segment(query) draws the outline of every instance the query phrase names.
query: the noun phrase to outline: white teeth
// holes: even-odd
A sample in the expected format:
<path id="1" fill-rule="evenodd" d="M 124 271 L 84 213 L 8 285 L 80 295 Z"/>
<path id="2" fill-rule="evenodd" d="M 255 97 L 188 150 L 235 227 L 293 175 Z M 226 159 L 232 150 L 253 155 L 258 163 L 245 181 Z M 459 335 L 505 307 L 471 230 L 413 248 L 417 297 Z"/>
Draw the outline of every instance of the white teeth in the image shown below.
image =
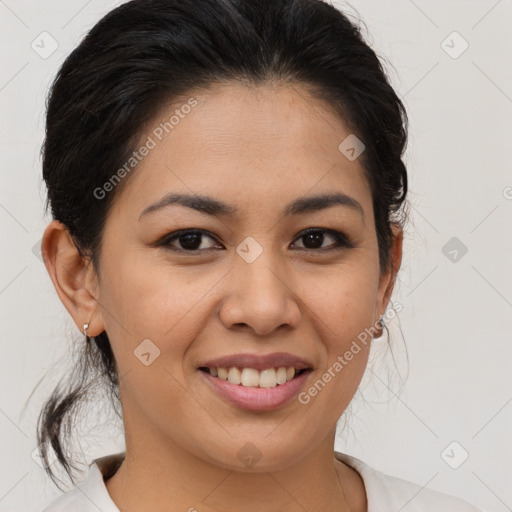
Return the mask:
<path id="1" fill-rule="evenodd" d="M 243 368 L 241 376 L 241 382 L 243 386 L 247 386 L 256 387 L 259 385 L 259 374 L 258 370 L 250 368 Z"/>
<path id="2" fill-rule="evenodd" d="M 276 386 L 277 385 L 276 378 L 276 374 L 275 370 L 273 368 L 269 369 L 265 369 L 260 372 L 260 377 L 259 386 L 261 387 L 268 388 L 272 388 Z"/>
<path id="3" fill-rule="evenodd" d="M 228 378 L 228 372 L 226 368 L 219 368 L 217 370 L 218 374 L 219 375 L 217 376 L 223 380 L 227 380 Z M 210 371 L 211 373 L 211 368 Z"/>
<path id="4" fill-rule="evenodd" d="M 276 373 L 276 381 L 279 385 L 283 384 L 287 381 L 287 377 L 286 372 L 287 374 L 286 368 L 282 367 L 279 367 Z"/>
<path id="5" fill-rule="evenodd" d="M 241 373 L 239 369 L 235 367 L 231 367 L 229 370 L 228 375 L 228 381 L 233 384 L 238 385 L 241 383 Z"/>
<path id="6" fill-rule="evenodd" d="M 208 368 L 209 372 L 213 377 L 217 377 L 223 380 L 227 380 L 231 383 L 237 385 L 242 385 L 246 387 L 251 387 L 272 388 L 286 383 L 295 377 L 296 371 L 294 367 L 284 367 L 264 369 L 260 371 L 253 368 L 244 368 L 240 369 L 236 367 L 228 368 Z"/>

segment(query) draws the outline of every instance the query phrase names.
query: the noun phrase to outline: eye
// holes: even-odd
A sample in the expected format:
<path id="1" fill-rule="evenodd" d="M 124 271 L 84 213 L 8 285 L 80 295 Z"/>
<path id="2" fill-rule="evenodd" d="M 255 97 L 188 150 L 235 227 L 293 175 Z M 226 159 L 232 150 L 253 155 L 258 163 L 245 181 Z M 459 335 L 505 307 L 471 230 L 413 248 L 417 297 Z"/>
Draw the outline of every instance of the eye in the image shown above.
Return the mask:
<path id="1" fill-rule="evenodd" d="M 317 228 L 310 228 L 300 234 L 296 240 L 303 240 L 303 247 L 299 247 L 299 249 L 312 250 L 330 250 L 342 248 L 349 248 L 353 246 L 349 239 L 344 234 L 337 231 Z M 335 241 L 327 246 L 323 246 L 326 239 L 327 234 L 327 239 L 330 238 Z"/>
<path id="2" fill-rule="evenodd" d="M 164 247 L 174 251 L 196 253 L 222 247 L 218 244 L 212 243 L 208 246 L 203 244 L 204 239 L 208 239 L 213 242 L 217 242 L 215 238 L 204 230 L 196 229 L 184 229 L 167 235 L 152 245 Z M 342 233 L 332 230 L 317 228 L 311 228 L 302 232 L 295 240 L 303 240 L 302 248 L 299 244 L 298 249 L 302 250 L 321 251 L 328 251 L 336 249 L 353 247 L 353 245 L 347 237 Z M 324 247 L 325 241 L 330 239 L 335 242 Z"/>
<path id="3" fill-rule="evenodd" d="M 172 250 L 181 251 L 188 251 L 193 252 L 198 251 L 202 251 L 215 248 L 216 245 L 204 246 L 202 242 L 203 238 L 208 238 L 213 241 L 215 241 L 215 239 L 205 231 L 196 229 L 189 229 L 175 232 L 165 236 L 155 244 L 158 246 L 163 246 Z M 175 246 L 179 244 L 179 248 Z"/>

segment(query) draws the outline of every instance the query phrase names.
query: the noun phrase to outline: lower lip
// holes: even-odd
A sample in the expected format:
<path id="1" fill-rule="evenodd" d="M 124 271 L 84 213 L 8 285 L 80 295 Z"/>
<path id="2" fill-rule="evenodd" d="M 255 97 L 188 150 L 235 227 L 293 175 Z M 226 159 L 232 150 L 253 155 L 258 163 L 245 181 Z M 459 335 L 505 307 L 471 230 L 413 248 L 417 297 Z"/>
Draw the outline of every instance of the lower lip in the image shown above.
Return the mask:
<path id="1" fill-rule="evenodd" d="M 226 380 L 215 377 L 204 371 L 198 370 L 206 380 L 217 392 L 231 403 L 238 407 L 249 410 L 256 411 L 267 411 L 276 409 L 289 403 L 292 399 L 296 397 L 303 386 L 311 371 L 305 371 L 297 377 L 273 388 L 248 387 L 241 385 L 235 385 Z"/>

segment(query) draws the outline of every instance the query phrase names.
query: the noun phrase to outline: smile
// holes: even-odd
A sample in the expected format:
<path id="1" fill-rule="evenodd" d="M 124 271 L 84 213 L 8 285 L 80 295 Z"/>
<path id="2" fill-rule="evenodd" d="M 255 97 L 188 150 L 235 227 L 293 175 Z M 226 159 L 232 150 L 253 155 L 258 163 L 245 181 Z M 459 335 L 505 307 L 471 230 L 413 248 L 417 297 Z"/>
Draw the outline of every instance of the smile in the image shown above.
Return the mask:
<path id="1" fill-rule="evenodd" d="M 200 370 L 207 372 L 212 376 L 223 380 L 235 385 L 240 385 L 246 387 L 273 388 L 284 384 L 307 370 L 303 369 L 296 369 L 292 366 L 289 367 L 285 367 L 271 368 L 260 370 L 253 368 L 239 368 L 235 367 L 227 368 L 222 367 L 218 368 L 214 367 L 210 368 L 201 367 Z"/>
<path id="2" fill-rule="evenodd" d="M 251 368 L 242 368 L 233 367 L 228 370 L 224 368 L 208 368 L 202 367 L 198 372 L 204 380 L 210 391 L 230 405 L 239 408 L 251 411 L 271 411 L 283 407 L 291 402 L 305 386 L 306 381 L 311 373 L 312 369 L 303 369 L 296 371 L 294 367 L 289 371 L 287 367 L 283 373 L 282 367 L 259 370 Z M 285 375 L 286 379 L 284 383 L 278 384 L 278 374 L 281 381 Z M 247 383 L 251 385 L 243 385 L 242 378 Z M 293 369 L 294 374 L 287 380 Z M 217 370 L 217 376 L 212 375 Z M 235 382 L 230 382 L 230 376 Z M 256 379 L 258 379 L 258 385 L 256 385 Z"/>

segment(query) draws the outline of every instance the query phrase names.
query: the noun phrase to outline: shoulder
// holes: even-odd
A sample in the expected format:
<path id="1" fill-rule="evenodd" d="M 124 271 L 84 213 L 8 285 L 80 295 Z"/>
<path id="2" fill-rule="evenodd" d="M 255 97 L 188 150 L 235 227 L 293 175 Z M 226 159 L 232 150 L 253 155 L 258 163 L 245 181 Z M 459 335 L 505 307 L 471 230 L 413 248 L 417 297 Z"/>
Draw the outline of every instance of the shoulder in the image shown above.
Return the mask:
<path id="1" fill-rule="evenodd" d="M 461 499 L 423 487 L 417 484 L 378 471 L 356 458 L 339 452 L 335 452 L 336 458 L 356 470 L 360 474 L 365 486 L 368 505 L 368 512 L 380 512 L 405 509 L 409 512 L 454 512 L 482 512 L 481 510 Z"/>
<path id="2" fill-rule="evenodd" d="M 47 506 L 42 512 L 98 512 L 99 509 L 103 512 L 120 512 L 110 497 L 105 484 L 104 479 L 120 462 L 123 454 L 113 454 L 93 461 L 90 465 L 86 479 L 77 484 L 73 489 L 63 494 Z"/>

